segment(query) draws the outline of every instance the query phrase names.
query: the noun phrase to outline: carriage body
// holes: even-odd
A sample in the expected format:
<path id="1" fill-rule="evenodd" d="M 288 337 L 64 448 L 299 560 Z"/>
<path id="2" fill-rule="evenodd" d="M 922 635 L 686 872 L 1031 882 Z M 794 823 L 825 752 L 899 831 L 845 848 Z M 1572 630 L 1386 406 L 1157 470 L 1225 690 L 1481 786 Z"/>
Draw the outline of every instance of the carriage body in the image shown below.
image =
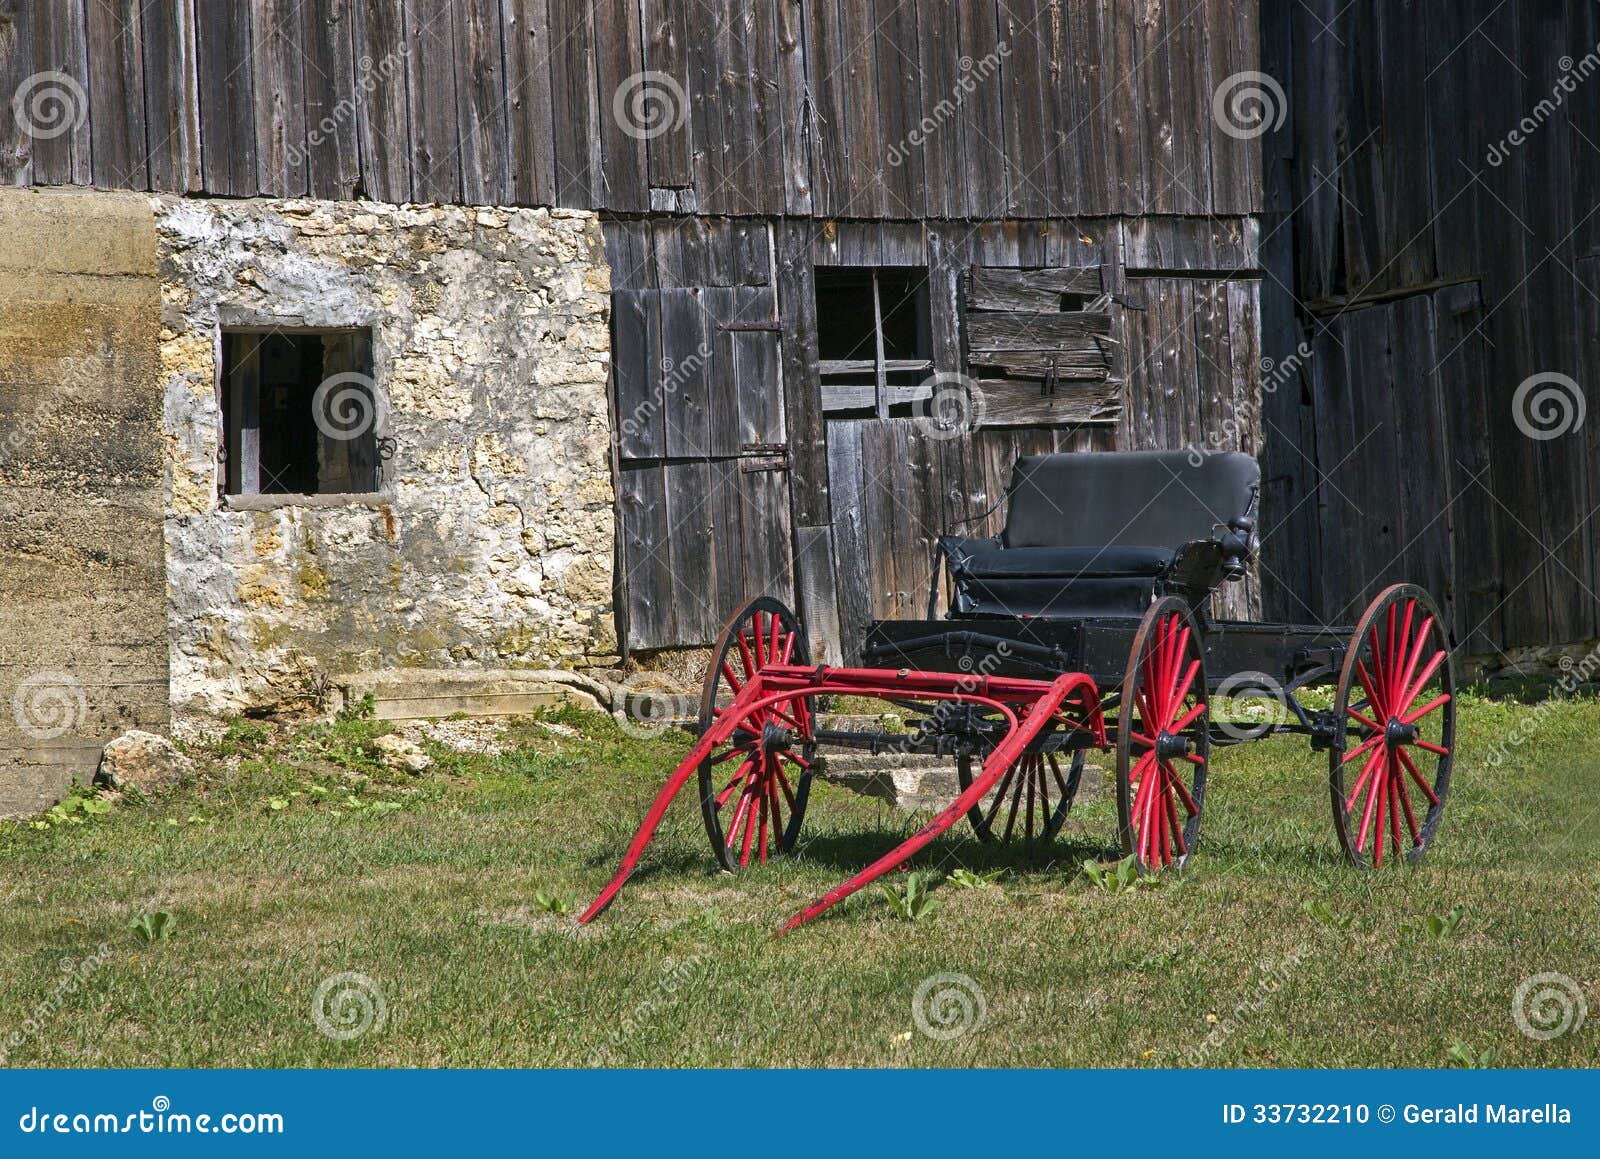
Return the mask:
<path id="1" fill-rule="evenodd" d="M 1212 618 L 1213 593 L 1245 576 L 1257 550 L 1258 465 L 1239 453 L 1121 452 L 1026 456 L 1017 462 L 1005 497 L 1005 524 L 995 536 L 942 535 L 924 619 L 872 621 L 850 668 L 810 664 L 804 626 L 778 601 L 759 596 L 733 617 L 713 651 L 702 696 L 699 740 L 654 801 L 616 876 L 581 919 L 592 920 L 611 902 L 636 863 L 672 797 L 697 773 L 707 834 L 721 867 L 735 872 L 797 847 L 818 751 L 836 747 L 943 756 L 956 761 L 961 793 L 918 832 L 792 918 L 786 929 L 804 923 L 907 859 L 964 817 L 982 841 L 1052 840 L 1072 810 L 1087 752 L 1115 754 L 1119 845 L 1147 871 L 1184 865 L 1196 849 L 1213 747 L 1292 732 L 1327 754 L 1330 797 L 1338 841 L 1352 865 L 1371 868 L 1424 854 L 1438 826 L 1448 790 L 1454 745 L 1454 685 L 1447 626 L 1428 593 L 1403 583 L 1380 592 L 1354 626 L 1283 624 Z M 906 710 L 906 729 L 895 732 L 828 729 L 820 710 L 834 696 L 871 697 Z M 1280 702 L 1284 716 L 1263 726 L 1216 726 L 1209 703 L 1219 696 L 1264 692 Z M 1307 708 L 1303 691 L 1333 686 Z"/>

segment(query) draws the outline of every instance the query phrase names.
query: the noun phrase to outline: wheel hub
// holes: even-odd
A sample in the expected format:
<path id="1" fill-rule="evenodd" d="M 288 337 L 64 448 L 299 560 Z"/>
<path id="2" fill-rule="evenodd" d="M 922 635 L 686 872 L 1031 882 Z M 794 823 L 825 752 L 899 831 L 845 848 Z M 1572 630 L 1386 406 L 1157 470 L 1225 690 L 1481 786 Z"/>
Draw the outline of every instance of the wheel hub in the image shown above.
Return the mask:
<path id="1" fill-rule="evenodd" d="M 764 751 L 769 754 L 791 748 L 794 742 L 794 734 L 792 730 L 769 722 L 764 726 L 761 738 L 761 746 Z"/>
<path id="2" fill-rule="evenodd" d="M 1162 730 L 1156 737 L 1155 750 L 1157 757 L 1161 759 L 1172 759 L 1187 756 L 1192 750 L 1192 743 L 1190 738 L 1181 734 L 1173 734 Z"/>
<path id="3" fill-rule="evenodd" d="M 1388 749 L 1393 750 L 1402 746 L 1416 743 L 1419 733 L 1418 725 L 1404 723 L 1397 717 L 1391 717 L 1387 723 L 1385 730 L 1385 744 Z"/>

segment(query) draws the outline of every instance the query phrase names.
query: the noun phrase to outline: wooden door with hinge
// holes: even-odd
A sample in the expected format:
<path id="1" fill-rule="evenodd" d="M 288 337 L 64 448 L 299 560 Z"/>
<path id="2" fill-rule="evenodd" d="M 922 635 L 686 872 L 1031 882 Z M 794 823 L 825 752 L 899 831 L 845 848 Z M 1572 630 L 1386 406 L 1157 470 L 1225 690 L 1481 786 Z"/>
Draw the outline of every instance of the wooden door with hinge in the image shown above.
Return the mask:
<path id="1" fill-rule="evenodd" d="M 613 294 L 613 425 L 617 459 L 619 635 L 629 651 L 712 644 L 728 616 L 751 596 L 767 594 L 794 602 L 790 506 L 790 458 L 786 432 L 776 293 L 770 285 L 617 289 Z"/>

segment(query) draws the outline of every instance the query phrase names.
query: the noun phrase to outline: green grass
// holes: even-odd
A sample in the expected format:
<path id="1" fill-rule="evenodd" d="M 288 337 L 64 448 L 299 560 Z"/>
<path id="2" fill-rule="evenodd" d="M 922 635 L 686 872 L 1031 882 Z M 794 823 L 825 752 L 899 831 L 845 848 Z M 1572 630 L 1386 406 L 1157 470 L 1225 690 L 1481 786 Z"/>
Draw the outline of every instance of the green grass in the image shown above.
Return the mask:
<path id="1" fill-rule="evenodd" d="M 645 806 L 687 740 L 626 738 L 606 717 L 560 716 L 580 737 L 517 722 L 515 750 L 492 758 L 435 751 L 437 767 L 418 778 L 383 771 L 370 742 L 383 726 L 355 718 L 291 731 L 245 722 L 196 756 L 197 776 L 157 802 L 124 800 L 107 813 L 70 812 L 47 828 L 0 825 L 0 1048 L 15 1066 L 847 1065 L 1038 1066 L 1443 1066 L 1466 1057 L 1515 1066 L 1592 1066 L 1600 1016 L 1600 761 L 1600 703 L 1577 699 L 1545 710 L 1468 698 L 1453 795 L 1433 854 L 1424 866 L 1361 875 L 1338 861 L 1328 813 L 1324 758 L 1285 738 L 1216 754 L 1201 853 L 1183 879 L 1122 891 L 1097 888 L 1077 868 L 1085 858 L 1112 858 L 1113 811 L 1106 797 L 1084 802 L 1048 861 L 983 848 L 960 826 L 915 860 L 940 904 L 918 922 L 898 920 L 880 891 L 867 889 L 794 936 L 770 936 L 785 917 L 915 828 L 919 820 L 825 785 L 815 793 L 800 854 L 738 878 L 713 875 L 696 804 L 685 792 L 619 903 L 591 928 L 546 907 L 582 906 L 606 880 Z M 1523 978 L 1547 971 L 1571 977 L 1596 1009 L 1589 1026 L 1545 1042 L 1517 1031 L 1512 996 Z M 983 1024 L 947 1042 L 918 1032 L 911 1009 L 918 984 L 936 973 L 968 975 L 983 992 Z M 319 983 L 345 971 L 368 975 L 386 1003 L 384 1024 L 346 1041 L 319 1032 L 312 1010 Z M 1007 871 L 995 888 L 956 888 L 948 873 Z M 1531 734 L 1493 767 L 1482 756 L 1519 726 Z M 130 919 L 168 912 L 165 937 L 139 937 Z M 1427 918 L 1465 911 L 1453 933 L 1428 937 Z"/>

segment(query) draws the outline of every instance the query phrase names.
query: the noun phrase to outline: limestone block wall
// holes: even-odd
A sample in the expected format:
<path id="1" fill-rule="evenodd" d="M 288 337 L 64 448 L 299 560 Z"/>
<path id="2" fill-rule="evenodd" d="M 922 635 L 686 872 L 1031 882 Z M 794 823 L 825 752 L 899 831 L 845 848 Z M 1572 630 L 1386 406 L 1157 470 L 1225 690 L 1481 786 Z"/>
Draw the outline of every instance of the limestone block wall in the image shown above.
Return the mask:
<path id="1" fill-rule="evenodd" d="M 59 798 L 70 782 L 90 780 L 103 744 L 130 727 L 161 731 L 168 722 L 168 654 L 164 571 L 160 391 L 155 352 L 159 315 L 155 230 L 147 198 L 130 194 L 0 189 L 0 817 L 35 813 Z"/>
<path id="2" fill-rule="evenodd" d="M 392 667 L 569 667 L 612 663 L 616 647 L 612 611 L 613 512 L 607 407 L 609 276 L 596 216 L 560 210 L 385 205 L 363 202 L 154 199 L 163 310 L 159 346 L 164 391 L 165 513 L 173 704 L 179 709 L 217 713 L 314 702 L 331 675 Z M 220 496 L 222 417 L 217 373 L 222 326 L 371 327 L 379 434 L 391 450 L 378 494 L 287 503 L 266 495 L 239 502 Z"/>

